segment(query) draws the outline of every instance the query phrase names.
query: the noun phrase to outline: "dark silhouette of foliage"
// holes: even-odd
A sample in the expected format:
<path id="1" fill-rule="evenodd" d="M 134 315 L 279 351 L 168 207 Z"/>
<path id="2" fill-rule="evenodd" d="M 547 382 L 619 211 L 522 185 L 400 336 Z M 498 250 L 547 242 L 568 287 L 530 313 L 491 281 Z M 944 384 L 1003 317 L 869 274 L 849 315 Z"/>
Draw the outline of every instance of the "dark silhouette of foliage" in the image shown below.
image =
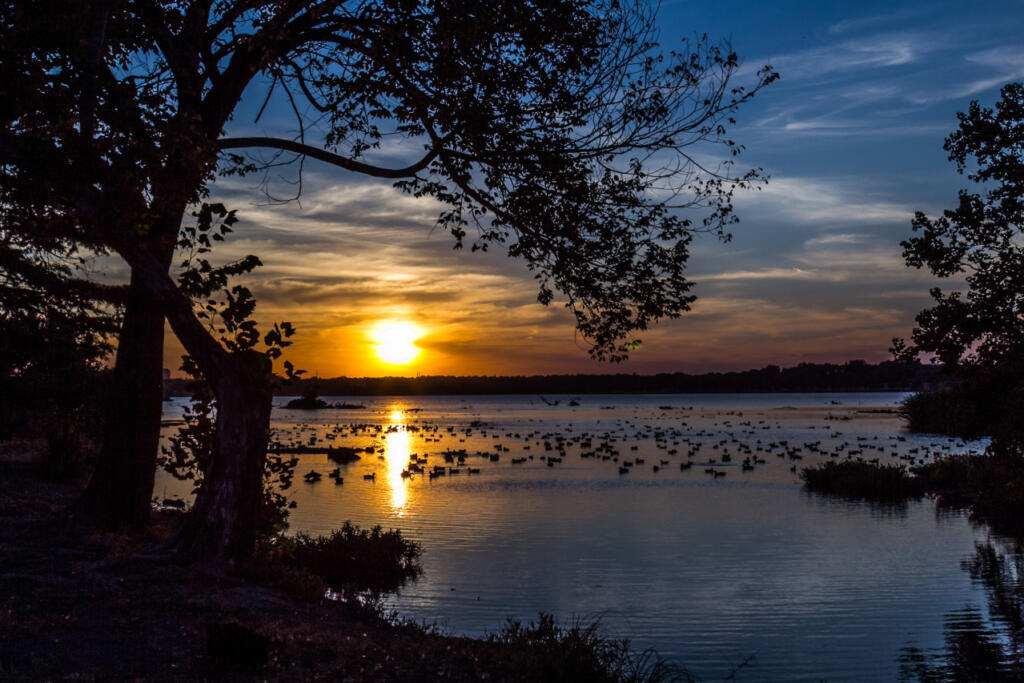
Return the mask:
<path id="1" fill-rule="evenodd" d="M 885 465 L 870 461 L 852 460 L 826 462 L 800 471 L 805 486 L 810 491 L 847 498 L 889 502 L 899 502 L 927 495 L 936 496 L 941 505 L 968 510 L 975 521 L 987 524 L 1000 533 L 1016 538 L 1024 538 L 1024 457 L 1008 441 L 997 447 L 989 447 L 984 454 L 971 453 L 944 456 L 929 462 L 913 466 L 908 470 L 898 465 Z"/>
<path id="2" fill-rule="evenodd" d="M 920 433 L 934 433 L 970 439 L 996 434 L 1009 435 L 1020 426 L 1012 422 L 1021 414 L 1013 407 L 1012 400 L 1019 387 L 1020 376 L 1001 365 L 999 371 L 970 367 L 960 367 L 955 380 L 941 388 L 934 388 L 912 395 L 904 401 L 899 410 L 909 430 Z"/>
<path id="3" fill-rule="evenodd" d="M 73 479 L 82 476 L 98 440 L 96 407 L 102 398 L 105 379 L 101 362 L 111 349 L 110 340 L 118 325 L 118 302 L 123 294 L 121 288 L 101 285 L 88 279 L 87 259 L 78 255 L 73 244 L 39 235 L 26 235 L 0 226 L 0 440 L 15 437 L 44 438 L 43 454 L 45 468 L 56 477 Z"/>
<path id="4" fill-rule="evenodd" d="M 291 345 L 289 338 L 296 332 L 289 322 L 274 323 L 271 329 L 261 337 L 258 324 L 253 318 L 256 301 L 247 285 L 232 282 L 232 278 L 250 273 L 262 264 L 257 256 L 251 255 L 225 265 L 214 266 L 206 256 L 211 250 L 213 241 L 223 241 L 238 221 L 235 210 L 230 211 L 222 204 L 203 203 L 192 215 L 196 220 L 195 225 L 183 225 L 177 246 L 184 260 L 180 261 L 177 285 L 180 293 L 191 301 L 194 316 L 205 322 L 210 336 L 216 336 L 223 347 L 233 353 L 255 350 L 262 341 L 263 348 L 260 352 L 272 361 L 281 358 L 284 349 Z M 288 381 L 297 380 L 305 371 L 296 369 L 289 361 L 284 361 L 284 369 Z M 202 372 L 194 360 L 188 360 L 187 373 L 197 377 Z"/>
<path id="5" fill-rule="evenodd" d="M 280 537 L 261 543 L 253 560 L 248 566 L 248 572 L 261 574 L 272 582 L 281 581 L 300 588 L 307 585 L 313 589 L 306 597 L 316 600 L 324 597 L 324 587 L 336 592 L 344 600 L 352 600 L 364 595 L 378 597 L 386 593 L 393 593 L 423 573 L 419 561 L 421 549 L 418 544 L 405 538 L 398 529 L 385 531 L 379 526 L 366 530 L 345 521 L 342 527 L 325 536 L 314 537 L 301 533 L 291 537 Z M 303 575 L 316 577 L 323 582 L 303 580 Z"/>
<path id="6" fill-rule="evenodd" d="M 210 335 L 216 335 L 224 347 L 233 353 L 254 351 L 261 342 L 258 323 L 252 319 L 256 302 L 247 286 L 233 282 L 233 278 L 250 273 L 262 263 L 252 255 L 222 266 L 213 265 L 207 257 L 214 241 L 222 241 L 238 221 L 234 211 L 227 210 L 223 205 L 203 203 L 193 214 L 196 224 L 183 226 L 177 247 L 182 258 L 179 266 L 178 285 L 181 292 L 192 301 L 194 315 L 205 322 Z M 218 450 L 217 401 L 196 362 L 190 356 L 184 356 L 182 370 L 192 378 L 192 399 L 184 414 L 185 423 L 161 450 L 157 463 L 175 478 L 194 481 L 193 495 L 198 492 Z M 298 459 L 267 453 L 263 468 L 262 499 L 256 524 L 257 534 L 263 536 L 280 533 L 287 527 L 288 509 L 295 506 L 282 493 L 290 487 Z M 263 336 L 261 353 L 270 359 L 280 358 L 294 332 L 290 322 L 276 324 Z M 286 381 L 294 380 L 305 371 L 294 369 L 290 361 L 285 361 Z"/>
<path id="7" fill-rule="evenodd" d="M 271 381 L 266 355 L 254 352 L 252 328 L 242 322 L 211 331 L 197 315 L 186 289 L 217 290 L 214 280 L 174 282 L 168 274 L 185 210 L 205 199 L 216 171 L 239 175 L 280 167 L 289 157 L 249 160 L 234 150 L 262 148 L 293 156 L 299 167 L 308 156 L 369 177 L 392 179 L 401 191 L 435 198 L 444 205 L 437 224 L 476 250 L 499 244 L 534 270 L 545 305 L 561 291 L 595 357 L 619 361 L 639 342 L 632 335 L 660 318 L 679 316 L 694 301 L 683 273 L 692 236 L 704 230 L 727 240 L 734 190 L 760 184 L 760 170 L 734 171 L 733 159 L 743 148 L 727 134 L 735 110 L 777 77 L 767 66 L 745 86 L 732 82 L 740 63 L 730 48 L 699 37 L 678 52 L 658 53 L 651 7 L 643 1 L 568 0 L 542 5 L 507 1 L 476 4 L 286 0 L 254 3 L 222 0 L 167 2 L 95 0 L 69 6 L 56 0 L 9 3 L 0 30 L 0 42 L 10 54 L 0 74 L 13 96 L 2 111 L 5 180 L 20 190 L 5 209 L 23 230 L 34 224 L 95 249 L 116 251 L 133 269 L 112 384 L 114 389 L 107 423 L 102 456 L 81 508 L 106 526 L 145 524 L 158 438 L 159 398 L 156 394 L 164 314 L 218 397 L 219 454 L 198 500 L 189 553 L 224 556 L 223 538 L 239 535 L 227 555 L 242 556 L 251 548 L 251 529 L 243 522 L 264 457 Z M 292 137 L 223 137 L 244 93 L 261 90 L 268 101 L 279 92 L 295 115 Z M 422 145 L 423 155 L 402 165 L 381 166 L 368 157 L 392 133 Z M 244 321 L 253 302 L 240 292 L 224 292 L 230 316 Z M 694 155 L 717 144 L 725 160 L 710 167 Z"/>
<path id="8" fill-rule="evenodd" d="M 894 502 L 920 497 L 924 491 L 920 481 L 910 475 L 906 469 L 899 465 L 884 465 L 876 463 L 850 460 L 840 462 L 830 461 L 816 466 L 802 469 L 800 475 L 805 487 L 811 491 L 849 498 Z"/>
<path id="9" fill-rule="evenodd" d="M 1024 83 L 1005 84 L 994 110 L 972 102 L 967 112 L 958 114 L 959 126 L 946 140 L 944 147 L 959 171 L 981 187 L 976 191 L 960 190 L 958 205 L 934 219 L 918 211 L 913 221 L 914 236 L 902 243 L 907 264 L 918 269 L 925 267 L 941 278 L 964 276 L 966 291 L 931 289 L 934 305 L 918 314 L 910 345 L 895 339 L 894 352 L 905 359 L 931 353 L 951 372 L 960 372 L 962 383 L 988 382 L 985 375 L 1002 375 L 1006 390 L 992 406 L 997 412 L 988 422 L 996 439 L 1020 439 L 1024 422 L 1024 220 Z M 968 395 L 978 393 L 968 386 L 963 389 Z"/>
<path id="10" fill-rule="evenodd" d="M 961 364 L 998 365 L 1009 359 L 1020 359 L 1024 335 L 1024 246 L 1021 242 L 1021 232 L 1024 227 L 1024 82 L 1004 85 L 995 111 L 972 102 L 967 113 L 959 113 L 959 128 L 947 138 L 944 146 L 958 171 L 982 186 L 981 192 L 959 191 L 959 205 L 934 219 L 918 211 L 912 224 L 916 235 L 901 243 L 908 266 L 917 268 L 927 267 L 939 278 L 965 274 L 967 292 L 931 290 L 937 305 L 920 313 L 908 353 L 934 353 L 943 364 L 953 368 Z"/>

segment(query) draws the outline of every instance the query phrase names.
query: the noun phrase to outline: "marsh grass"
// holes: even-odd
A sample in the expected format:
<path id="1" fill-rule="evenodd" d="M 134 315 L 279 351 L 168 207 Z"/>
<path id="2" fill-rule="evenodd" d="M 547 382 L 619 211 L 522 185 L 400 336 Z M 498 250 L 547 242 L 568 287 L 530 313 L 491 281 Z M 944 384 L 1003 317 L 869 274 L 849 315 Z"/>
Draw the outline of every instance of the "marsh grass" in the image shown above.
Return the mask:
<path id="1" fill-rule="evenodd" d="M 511 619 L 496 633 L 488 635 L 487 640 L 502 647 L 510 669 L 529 673 L 529 680 L 542 681 L 579 681 L 639 683 L 654 683 L 674 681 L 692 681 L 697 680 L 684 669 L 659 656 L 653 649 L 633 651 L 629 640 L 610 637 L 603 629 L 599 619 L 588 623 L 578 620 L 567 626 L 559 626 L 551 614 L 541 613 L 537 621 L 524 624 L 520 621 Z"/>
<path id="2" fill-rule="evenodd" d="M 829 461 L 814 467 L 803 468 L 800 475 L 805 487 L 811 491 L 848 498 L 885 502 L 893 502 L 921 497 L 924 492 L 921 481 L 910 474 L 904 467 L 897 465 L 885 465 L 874 463 L 850 460 L 841 462 Z"/>

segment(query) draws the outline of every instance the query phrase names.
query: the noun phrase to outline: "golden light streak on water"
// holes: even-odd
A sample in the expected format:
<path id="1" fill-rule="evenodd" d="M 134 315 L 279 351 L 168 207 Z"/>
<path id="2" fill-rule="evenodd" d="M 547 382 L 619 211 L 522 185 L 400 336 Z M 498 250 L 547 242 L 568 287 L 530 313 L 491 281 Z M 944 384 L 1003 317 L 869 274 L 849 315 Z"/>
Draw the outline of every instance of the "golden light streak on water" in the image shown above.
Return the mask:
<path id="1" fill-rule="evenodd" d="M 402 515 L 408 501 L 407 480 L 401 476 L 402 471 L 408 466 L 411 450 L 411 436 L 406 430 L 403 411 L 399 409 L 392 409 L 389 416 L 392 423 L 387 428 L 387 432 L 385 436 L 385 456 L 388 468 L 387 481 L 391 491 L 391 506 L 398 516 Z"/>

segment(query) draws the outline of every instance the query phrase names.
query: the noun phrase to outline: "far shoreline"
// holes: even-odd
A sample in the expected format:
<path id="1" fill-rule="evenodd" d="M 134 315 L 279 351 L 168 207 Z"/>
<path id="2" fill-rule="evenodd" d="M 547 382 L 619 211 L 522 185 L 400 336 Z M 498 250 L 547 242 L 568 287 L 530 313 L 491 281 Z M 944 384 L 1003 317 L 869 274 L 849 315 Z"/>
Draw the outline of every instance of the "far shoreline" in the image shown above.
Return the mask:
<path id="1" fill-rule="evenodd" d="M 839 364 L 826 363 L 818 364 L 804 363 L 787 369 L 772 365 L 744 371 L 689 374 L 681 372 L 649 374 L 562 374 L 518 376 L 471 376 L 361 377 L 309 378 L 288 383 L 282 378 L 276 396 L 303 396 L 307 395 L 356 397 L 371 396 L 537 395 L 651 394 L 820 393 L 911 392 L 932 390 L 948 384 L 950 380 L 934 365 L 888 361 L 872 365 L 860 360 Z M 190 396 L 189 379 L 165 379 L 165 396 Z"/>

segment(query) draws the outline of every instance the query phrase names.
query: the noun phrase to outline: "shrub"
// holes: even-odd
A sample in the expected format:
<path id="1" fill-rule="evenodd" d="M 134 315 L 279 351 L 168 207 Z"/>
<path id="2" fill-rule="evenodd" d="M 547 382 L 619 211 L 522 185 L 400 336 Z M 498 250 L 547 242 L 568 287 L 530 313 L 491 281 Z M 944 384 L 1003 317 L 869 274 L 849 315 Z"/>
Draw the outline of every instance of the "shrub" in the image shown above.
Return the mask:
<path id="1" fill-rule="evenodd" d="M 850 498 L 878 501 L 897 501 L 920 497 L 923 493 L 921 482 L 908 474 L 905 468 L 897 465 L 884 465 L 868 462 L 848 460 L 841 462 L 829 461 L 815 467 L 804 468 L 801 472 L 801 477 L 807 490 Z"/>
<path id="2" fill-rule="evenodd" d="M 280 537 L 262 542 L 257 549 L 256 558 L 247 572 L 252 577 L 270 583 L 301 597 L 320 598 L 325 591 L 317 587 L 329 588 L 347 599 L 364 593 L 373 596 L 395 591 L 421 575 L 422 571 L 419 561 L 421 550 L 418 544 L 403 537 L 399 530 L 383 531 L 380 525 L 366 531 L 346 521 L 342 528 L 327 536 L 313 537 L 301 533 L 293 537 Z"/>

